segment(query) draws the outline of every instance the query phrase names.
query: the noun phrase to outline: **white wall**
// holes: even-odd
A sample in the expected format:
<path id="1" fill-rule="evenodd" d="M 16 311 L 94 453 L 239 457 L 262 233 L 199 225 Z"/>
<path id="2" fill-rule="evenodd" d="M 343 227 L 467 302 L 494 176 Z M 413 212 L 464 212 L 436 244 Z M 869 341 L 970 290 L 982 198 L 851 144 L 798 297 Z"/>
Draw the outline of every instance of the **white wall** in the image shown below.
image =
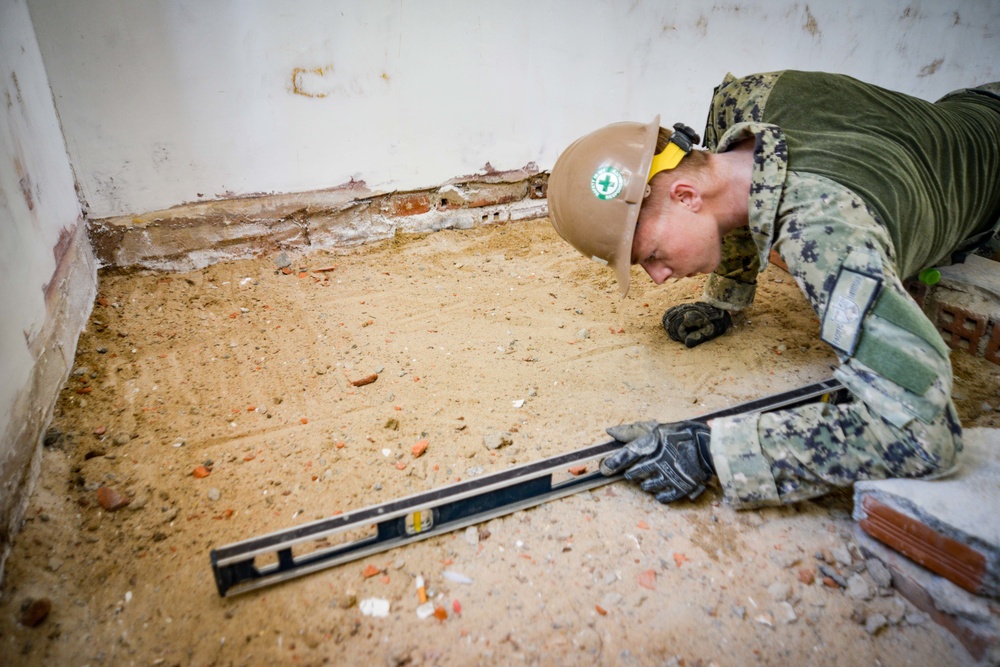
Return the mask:
<path id="1" fill-rule="evenodd" d="M 0 0 L 0 380 L 0 578 L 15 533 L 18 529 L 39 469 L 43 435 L 60 389 L 67 377 L 74 357 L 78 336 L 89 314 L 96 287 L 96 263 L 88 243 L 82 210 L 76 195 L 73 176 L 29 12 L 24 0 Z"/>
<path id="2" fill-rule="evenodd" d="M 72 159 L 92 217 L 138 214 L 190 201 L 259 192 L 292 192 L 331 187 L 356 178 L 376 191 L 429 187 L 485 168 L 515 169 L 532 162 L 547 170 L 570 140 L 607 122 L 624 119 L 647 120 L 660 112 L 666 125 L 681 119 L 701 130 L 711 90 L 728 70 L 738 75 L 787 68 L 839 71 L 932 100 L 954 88 L 1000 79 L 1000 3 L 995 0 L 844 0 L 719 2 L 711 0 L 505 0 L 501 3 L 448 0 L 213 0 L 30 0 L 30 8 Z"/>
<path id="3" fill-rule="evenodd" d="M 67 246 L 82 218 L 69 161 L 29 13 L 23 0 L 3 0 L 0 4 L 0 287 L 0 414 L 0 434 L 9 426 L 15 398 L 29 384 L 37 353 L 37 340 L 48 323 L 46 292 L 56 278 L 57 260 Z M 80 309 L 89 308 L 89 304 L 79 304 Z"/>

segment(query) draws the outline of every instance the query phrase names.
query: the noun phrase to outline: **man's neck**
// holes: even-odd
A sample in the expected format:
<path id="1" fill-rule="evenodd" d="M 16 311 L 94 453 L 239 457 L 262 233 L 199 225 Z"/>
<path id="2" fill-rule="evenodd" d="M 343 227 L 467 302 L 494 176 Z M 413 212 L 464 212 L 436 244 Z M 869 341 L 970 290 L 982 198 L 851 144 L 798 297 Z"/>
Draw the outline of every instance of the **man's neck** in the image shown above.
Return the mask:
<path id="1" fill-rule="evenodd" d="M 713 185 L 703 195 L 714 213 L 722 233 L 726 233 L 734 229 L 748 224 L 748 205 L 753 167 L 753 141 L 744 141 L 724 153 L 710 154 L 709 162 Z"/>

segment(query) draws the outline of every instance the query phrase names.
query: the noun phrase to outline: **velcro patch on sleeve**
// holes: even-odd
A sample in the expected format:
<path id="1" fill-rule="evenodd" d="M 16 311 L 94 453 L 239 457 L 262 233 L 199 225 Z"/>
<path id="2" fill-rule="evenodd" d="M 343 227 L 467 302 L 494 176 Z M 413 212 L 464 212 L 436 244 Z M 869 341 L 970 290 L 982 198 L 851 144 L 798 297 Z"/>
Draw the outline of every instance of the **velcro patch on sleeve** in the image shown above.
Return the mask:
<path id="1" fill-rule="evenodd" d="M 861 336 L 863 322 L 868 311 L 880 293 L 882 285 L 882 278 L 863 271 L 841 266 L 836 282 L 830 296 L 821 327 L 821 339 L 836 349 L 848 355 L 853 355 Z"/>

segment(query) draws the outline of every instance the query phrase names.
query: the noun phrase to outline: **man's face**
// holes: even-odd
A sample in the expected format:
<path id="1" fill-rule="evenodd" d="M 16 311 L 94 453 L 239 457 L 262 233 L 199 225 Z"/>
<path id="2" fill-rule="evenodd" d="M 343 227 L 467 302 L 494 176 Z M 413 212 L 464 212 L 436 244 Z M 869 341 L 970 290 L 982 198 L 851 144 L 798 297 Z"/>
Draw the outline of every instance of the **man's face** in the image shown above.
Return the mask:
<path id="1" fill-rule="evenodd" d="M 632 247 L 632 264 L 640 264 L 655 284 L 661 284 L 670 277 L 681 278 L 713 272 L 721 261 L 721 239 L 715 220 L 688 201 L 670 198 L 658 206 L 644 206 L 640 212 Z"/>

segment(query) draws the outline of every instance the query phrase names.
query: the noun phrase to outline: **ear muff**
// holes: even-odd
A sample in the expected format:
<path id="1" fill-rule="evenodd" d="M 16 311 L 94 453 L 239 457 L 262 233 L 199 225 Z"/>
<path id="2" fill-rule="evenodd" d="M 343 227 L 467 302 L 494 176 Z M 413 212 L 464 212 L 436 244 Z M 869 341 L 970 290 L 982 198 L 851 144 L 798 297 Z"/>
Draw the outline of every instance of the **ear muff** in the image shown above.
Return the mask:
<path id="1" fill-rule="evenodd" d="M 674 130 L 668 143 L 664 150 L 654 156 L 652 162 L 649 174 L 647 178 L 647 183 L 659 172 L 676 168 L 682 159 L 692 150 L 694 145 L 700 142 L 700 136 L 690 127 L 682 123 L 675 123 L 673 126 Z"/>

